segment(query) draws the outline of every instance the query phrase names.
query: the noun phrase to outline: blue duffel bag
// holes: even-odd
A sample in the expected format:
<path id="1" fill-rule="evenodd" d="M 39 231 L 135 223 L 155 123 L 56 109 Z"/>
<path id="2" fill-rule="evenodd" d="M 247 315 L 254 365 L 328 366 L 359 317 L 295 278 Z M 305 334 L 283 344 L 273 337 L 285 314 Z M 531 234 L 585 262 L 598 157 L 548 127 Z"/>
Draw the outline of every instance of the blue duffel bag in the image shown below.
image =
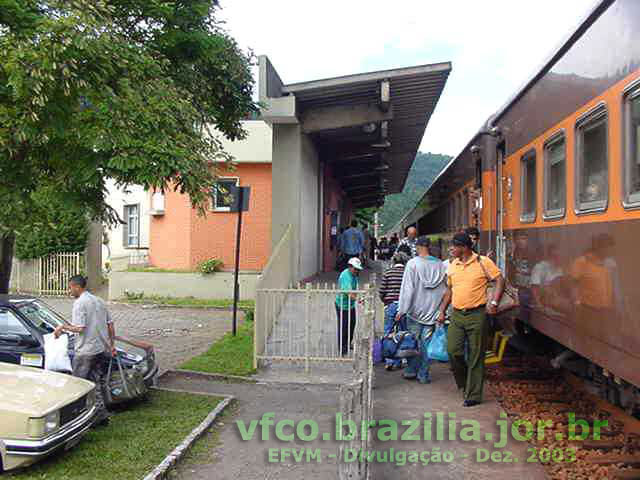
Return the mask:
<path id="1" fill-rule="evenodd" d="M 414 334 L 408 331 L 400 331 L 395 325 L 391 332 L 383 337 L 382 344 L 382 353 L 384 358 L 404 358 L 419 355 L 417 342 Z"/>

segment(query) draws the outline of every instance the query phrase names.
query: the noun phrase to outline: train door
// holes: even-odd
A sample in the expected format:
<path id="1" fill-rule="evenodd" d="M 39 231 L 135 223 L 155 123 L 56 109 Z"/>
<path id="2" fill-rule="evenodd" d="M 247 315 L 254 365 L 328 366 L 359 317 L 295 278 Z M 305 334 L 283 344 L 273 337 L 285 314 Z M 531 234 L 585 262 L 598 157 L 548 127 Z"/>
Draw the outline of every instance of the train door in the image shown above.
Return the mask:
<path id="1" fill-rule="evenodd" d="M 496 189 L 496 207 L 495 211 L 496 239 L 495 243 L 496 247 L 496 263 L 502 272 L 506 274 L 506 239 L 504 233 L 504 221 L 506 204 L 505 200 L 504 181 L 504 170 L 505 142 L 500 142 L 497 147 L 496 164 L 496 177 L 495 181 Z"/>

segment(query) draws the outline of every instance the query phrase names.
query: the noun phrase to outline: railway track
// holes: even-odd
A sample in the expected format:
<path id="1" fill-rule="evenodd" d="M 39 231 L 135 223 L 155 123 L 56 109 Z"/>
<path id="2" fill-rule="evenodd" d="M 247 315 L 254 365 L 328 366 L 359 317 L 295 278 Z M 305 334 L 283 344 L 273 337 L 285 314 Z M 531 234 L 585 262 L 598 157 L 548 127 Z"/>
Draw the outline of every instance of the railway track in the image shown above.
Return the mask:
<path id="1" fill-rule="evenodd" d="M 521 433 L 525 434 L 527 422 L 534 426 L 535 431 L 529 442 L 538 456 L 537 460 L 543 465 L 551 480 L 625 480 L 640 479 L 640 421 L 614 406 L 590 393 L 582 381 L 566 371 L 553 369 L 545 357 L 505 357 L 503 364 L 487 368 L 487 378 L 489 387 L 511 420 L 522 424 Z M 589 436 L 583 439 L 584 431 L 581 426 L 572 427 L 580 420 L 585 420 L 590 427 Z M 537 427 L 539 421 L 548 423 L 542 436 L 538 437 Z M 607 425 L 601 427 L 599 435 L 593 435 L 593 428 L 596 421 Z"/>

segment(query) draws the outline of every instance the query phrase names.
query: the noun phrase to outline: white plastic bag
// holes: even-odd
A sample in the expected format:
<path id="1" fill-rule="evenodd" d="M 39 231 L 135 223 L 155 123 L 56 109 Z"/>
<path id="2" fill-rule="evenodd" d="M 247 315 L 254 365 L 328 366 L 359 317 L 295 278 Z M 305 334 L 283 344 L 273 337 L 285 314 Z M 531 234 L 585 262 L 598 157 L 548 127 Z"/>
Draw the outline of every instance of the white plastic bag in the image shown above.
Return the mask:
<path id="1" fill-rule="evenodd" d="M 53 333 L 44 335 L 45 368 L 47 370 L 62 372 L 71 372 L 72 370 L 70 358 L 68 352 L 68 335 L 64 334 L 56 339 Z"/>

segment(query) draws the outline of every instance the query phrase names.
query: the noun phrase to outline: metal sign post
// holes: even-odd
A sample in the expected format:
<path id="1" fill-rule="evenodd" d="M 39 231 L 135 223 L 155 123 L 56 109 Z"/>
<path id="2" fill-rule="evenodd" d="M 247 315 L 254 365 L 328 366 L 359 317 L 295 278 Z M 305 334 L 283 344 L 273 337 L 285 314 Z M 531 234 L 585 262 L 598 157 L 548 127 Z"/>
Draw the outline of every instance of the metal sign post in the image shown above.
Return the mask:
<path id="1" fill-rule="evenodd" d="M 250 192 L 250 187 L 236 187 L 232 189 L 233 198 L 233 202 L 230 209 L 233 212 L 238 212 L 238 216 L 236 238 L 235 265 L 234 278 L 234 291 L 233 310 L 232 331 L 232 335 L 236 337 L 237 329 L 237 309 L 239 298 L 239 274 L 240 252 L 242 221 L 242 215 L 243 211 L 248 211 Z"/>

